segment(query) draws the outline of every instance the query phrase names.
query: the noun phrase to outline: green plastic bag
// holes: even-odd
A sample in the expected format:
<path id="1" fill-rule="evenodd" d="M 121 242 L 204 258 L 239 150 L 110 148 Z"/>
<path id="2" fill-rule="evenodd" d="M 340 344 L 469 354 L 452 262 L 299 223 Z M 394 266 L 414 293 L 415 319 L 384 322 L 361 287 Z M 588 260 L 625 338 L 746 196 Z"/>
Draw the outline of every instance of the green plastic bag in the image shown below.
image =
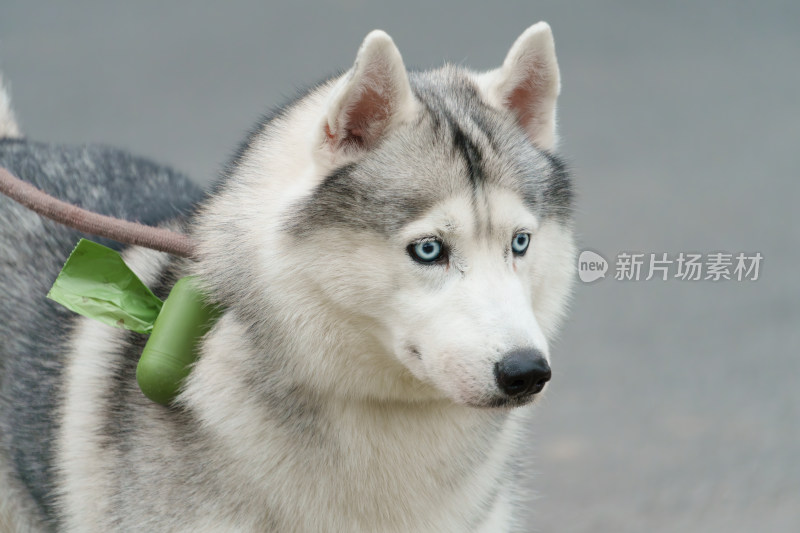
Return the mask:
<path id="1" fill-rule="evenodd" d="M 63 305 L 74 312 L 112 326 L 146 334 L 152 333 L 153 325 L 161 310 L 163 304 L 124 262 L 118 252 L 89 240 L 81 239 L 72 252 L 49 292 L 47 297 Z"/>
<path id="2" fill-rule="evenodd" d="M 81 239 L 71 254 L 47 296 L 74 312 L 112 326 L 151 335 L 144 348 L 137 366 L 137 381 L 143 393 L 157 403 L 168 405 L 175 398 L 196 359 L 199 339 L 209 331 L 223 311 L 218 306 L 206 304 L 202 291 L 193 277 L 187 276 L 177 281 L 165 302 L 160 301 L 139 279 L 124 262 L 118 252 L 88 240 Z"/>

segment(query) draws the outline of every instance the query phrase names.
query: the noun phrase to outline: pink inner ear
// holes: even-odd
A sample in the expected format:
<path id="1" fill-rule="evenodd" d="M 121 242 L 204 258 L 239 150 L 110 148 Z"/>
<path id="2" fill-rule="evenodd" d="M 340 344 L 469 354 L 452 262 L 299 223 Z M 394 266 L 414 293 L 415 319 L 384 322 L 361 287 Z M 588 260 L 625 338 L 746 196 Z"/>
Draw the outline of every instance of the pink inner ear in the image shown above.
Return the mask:
<path id="1" fill-rule="evenodd" d="M 527 130 L 535 118 L 535 114 L 534 110 L 537 106 L 537 94 L 534 89 L 530 80 L 527 80 L 512 91 L 508 98 L 508 106 L 515 112 L 518 122 L 523 128 Z"/>
<path id="2" fill-rule="evenodd" d="M 549 109 L 542 108 L 551 104 L 547 100 L 547 91 L 551 84 L 551 73 L 546 62 L 538 58 L 528 60 L 525 70 L 525 75 L 509 94 L 506 101 L 508 106 L 516 115 L 519 124 L 535 138 L 538 133 L 535 128 L 542 122 L 542 115 L 546 115 Z"/>
<path id="3" fill-rule="evenodd" d="M 353 105 L 348 108 L 344 131 L 344 138 L 339 142 L 346 143 L 354 143 L 360 146 L 367 146 L 374 142 L 382 133 L 391 114 L 390 98 L 372 86 L 366 86 L 361 91 Z"/>

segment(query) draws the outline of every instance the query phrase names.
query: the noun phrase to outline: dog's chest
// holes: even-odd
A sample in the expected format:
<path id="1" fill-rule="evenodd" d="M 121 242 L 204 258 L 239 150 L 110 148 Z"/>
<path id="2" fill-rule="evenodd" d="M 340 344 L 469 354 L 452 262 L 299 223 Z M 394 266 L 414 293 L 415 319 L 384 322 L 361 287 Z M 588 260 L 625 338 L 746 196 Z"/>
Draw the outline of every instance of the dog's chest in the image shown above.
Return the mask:
<path id="1" fill-rule="evenodd" d="M 260 503 L 252 508 L 251 525 L 267 520 L 276 525 L 275 531 L 421 531 L 475 531 L 506 494 L 503 485 L 518 423 L 501 416 L 480 414 L 479 419 L 441 410 L 414 411 L 346 409 L 330 404 L 324 414 L 324 423 L 316 422 L 314 431 L 301 437 L 299 433 L 274 428 L 264 450 L 269 456 L 254 478 L 255 466 L 240 468 L 237 477 L 241 476 L 240 487 L 262 487 Z"/>

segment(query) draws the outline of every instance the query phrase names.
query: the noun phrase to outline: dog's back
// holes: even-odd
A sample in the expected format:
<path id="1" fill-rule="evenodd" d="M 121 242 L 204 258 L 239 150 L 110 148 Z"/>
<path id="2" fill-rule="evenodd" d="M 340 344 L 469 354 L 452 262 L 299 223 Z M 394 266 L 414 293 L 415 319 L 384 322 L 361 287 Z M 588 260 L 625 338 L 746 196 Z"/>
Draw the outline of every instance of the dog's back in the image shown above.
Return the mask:
<path id="1" fill-rule="evenodd" d="M 5 531 L 20 527 L 11 525 L 27 514 L 49 521 L 53 513 L 54 442 L 63 358 L 67 351 L 65 346 L 75 315 L 45 297 L 68 254 L 82 234 L 46 220 L 5 197 L 0 195 L 0 337 L 3 341 L 0 345 L 0 470 L 0 530 Z M 0 164 L 18 177 L 59 198 L 96 212 L 153 225 L 186 213 L 201 196 L 201 191 L 185 177 L 169 169 L 117 150 L 98 146 L 72 147 L 54 146 L 22 139 L 10 108 L 8 96 L 0 86 Z M 119 243 L 93 237 L 98 242 L 119 250 Z"/>

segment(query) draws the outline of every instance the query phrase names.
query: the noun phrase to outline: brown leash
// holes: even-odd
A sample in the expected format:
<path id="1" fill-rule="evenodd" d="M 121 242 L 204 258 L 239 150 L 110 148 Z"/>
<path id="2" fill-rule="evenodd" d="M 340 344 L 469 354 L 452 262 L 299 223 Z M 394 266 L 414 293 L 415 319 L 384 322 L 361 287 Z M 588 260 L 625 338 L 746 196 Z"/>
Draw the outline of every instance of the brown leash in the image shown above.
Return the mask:
<path id="1" fill-rule="evenodd" d="M 186 235 L 165 229 L 145 225 L 95 213 L 57 199 L 16 177 L 3 167 L 0 167 L 0 192 L 42 216 L 81 232 L 108 238 L 122 243 L 149 248 L 181 257 L 195 259 L 196 244 Z"/>

